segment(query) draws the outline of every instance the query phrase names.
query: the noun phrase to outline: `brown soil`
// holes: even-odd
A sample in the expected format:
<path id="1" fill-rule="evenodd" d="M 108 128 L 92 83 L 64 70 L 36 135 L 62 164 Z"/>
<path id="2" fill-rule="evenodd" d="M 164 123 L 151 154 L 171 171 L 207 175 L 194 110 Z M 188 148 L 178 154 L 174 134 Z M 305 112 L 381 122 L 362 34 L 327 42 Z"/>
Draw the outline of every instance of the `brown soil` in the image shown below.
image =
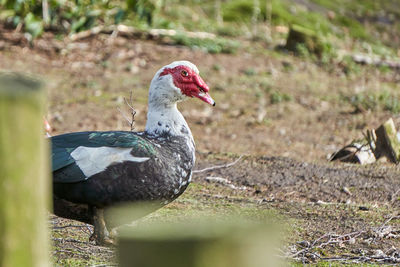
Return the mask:
<path id="1" fill-rule="evenodd" d="M 47 84 L 49 92 L 49 108 L 48 117 L 54 129 L 53 134 L 86 130 L 129 129 L 116 107 L 124 108 L 123 97 L 129 97 L 129 92 L 133 91 L 136 114 L 136 130 L 144 129 L 148 84 L 157 69 L 172 61 L 182 59 L 190 60 L 198 66 L 204 79 L 210 87 L 217 106 L 213 109 L 197 101 L 188 101 L 179 106 L 192 129 L 196 141 L 198 154 L 198 168 L 232 161 L 240 155 L 246 156 L 234 166 L 195 175 L 194 183 L 208 187 L 200 193 L 189 187 L 189 194 L 193 194 L 200 201 L 219 201 L 220 197 L 229 201 L 251 201 L 260 209 L 273 209 L 295 222 L 301 228 L 289 239 L 289 243 L 301 248 L 296 242 L 306 240 L 311 241 L 328 232 L 347 233 L 379 225 L 392 216 L 398 215 L 400 206 L 400 167 L 381 162 L 367 167 L 326 162 L 327 157 L 351 140 L 362 136 L 362 130 L 375 127 L 394 114 L 381 110 L 354 113 L 354 108 L 340 97 L 361 89 L 379 87 L 379 83 L 396 83 L 399 79 L 399 72 L 382 73 L 374 69 L 364 68 L 361 74 L 345 75 L 340 64 L 322 67 L 309 61 L 278 53 L 268 49 L 261 42 L 251 43 L 243 41 L 243 47 L 236 55 L 208 54 L 183 47 L 159 45 L 155 41 L 128 39 L 121 37 L 112 38 L 108 35 L 100 35 L 72 43 L 67 40 L 56 41 L 50 33 L 30 45 L 24 40 L 23 35 L 0 28 L 0 70 L 26 72 L 42 78 Z M 78 237 L 65 238 L 65 234 L 74 234 L 74 227 L 53 230 L 55 246 L 54 254 L 57 261 L 74 258 L 93 260 L 89 253 L 104 254 L 103 262 L 113 262 L 113 250 L 97 247 L 87 241 L 88 233 L 81 229 Z M 367 250 L 371 254 L 376 248 L 387 252 L 392 246 L 400 252 L 399 220 L 392 220 L 391 224 L 398 238 L 378 238 L 373 243 L 352 245 L 346 252 L 352 255 L 361 255 L 357 248 Z M 208 176 L 219 176 L 229 179 L 235 186 L 246 186 L 245 190 L 228 190 L 222 185 L 210 185 L 203 179 Z M 291 95 L 290 100 L 272 104 L 270 96 L 275 92 Z M 64 224 L 78 224 L 54 217 L 53 222 L 58 227 Z M 332 246 L 330 254 L 339 255 L 337 247 Z M 371 235 L 362 234 L 364 241 Z M 307 255 L 307 260 L 319 260 Z M 179 205 L 179 200 L 174 205 Z"/>
<path id="2" fill-rule="evenodd" d="M 261 156 L 259 157 L 250 157 L 231 167 L 213 171 L 213 175 L 226 177 L 236 184 L 254 188 L 259 197 L 263 197 L 267 199 L 272 198 L 277 201 L 286 202 L 297 202 L 304 203 L 309 202 L 352 203 L 361 205 L 367 203 L 378 203 L 382 205 L 393 203 L 398 201 L 394 195 L 398 190 L 400 183 L 399 179 L 400 175 L 400 170 L 395 167 L 357 166 L 353 166 L 338 164 L 318 164 L 302 162 L 283 157 Z M 200 179 L 205 178 L 208 174 L 198 175 Z M 210 165 L 210 160 L 202 161 L 202 166 L 206 162 Z"/>

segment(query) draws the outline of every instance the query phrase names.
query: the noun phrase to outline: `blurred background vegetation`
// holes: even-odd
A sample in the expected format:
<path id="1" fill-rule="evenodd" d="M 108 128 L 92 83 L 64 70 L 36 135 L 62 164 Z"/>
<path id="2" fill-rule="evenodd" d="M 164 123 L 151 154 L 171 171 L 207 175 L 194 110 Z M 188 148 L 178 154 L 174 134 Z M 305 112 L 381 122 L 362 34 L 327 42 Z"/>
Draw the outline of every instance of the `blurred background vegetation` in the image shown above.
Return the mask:
<path id="1" fill-rule="evenodd" d="M 400 8 L 397 0 L 230 0 L 202 0 L 125 0 L 77 0 L 73 1 L 59 0 L 0 0 L 0 19 L 6 22 L 8 26 L 23 30 L 33 38 L 40 36 L 45 31 L 50 31 L 59 35 L 70 34 L 87 30 L 95 26 L 102 25 L 124 24 L 143 30 L 154 28 L 173 29 L 181 33 L 172 38 L 173 43 L 194 47 L 201 47 L 210 52 L 217 53 L 221 52 L 230 53 L 234 52 L 239 44 L 231 40 L 239 37 L 271 41 L 277 35 L 286 35 L 289 31 L 282 27 L 301 26 L 322 40 L 317 52 L 321 58 L 326 52 L 328 56 L 344 47 L 373 53 L 382 56 L 393 56 L 400 43 L 398 33 L 400 29 Z M 184 31 L 203 31 L 217 34 L 218 38 L 202 38 L 202 40 L 185 35 Z M 310 52 L 315 54 L 315 49 L 300 46 L 295 48 L 299 55 L 307 56 Z M 275 27 L 280 27 L 274 31 L 270 31 Z"/>

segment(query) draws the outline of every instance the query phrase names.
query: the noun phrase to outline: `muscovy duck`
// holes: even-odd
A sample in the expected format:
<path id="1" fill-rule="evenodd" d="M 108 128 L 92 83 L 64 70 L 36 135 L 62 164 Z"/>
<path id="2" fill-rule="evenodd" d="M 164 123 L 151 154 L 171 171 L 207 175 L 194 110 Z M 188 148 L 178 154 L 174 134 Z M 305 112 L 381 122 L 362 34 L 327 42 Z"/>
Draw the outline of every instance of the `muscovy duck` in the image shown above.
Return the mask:
<path id="1" fill-rule="evenodd" d="M 184 192 L 191 180 L 192 171 L 195 161 L 195 144 L 190 130 L 183 116 L 177 109 L 177 103 L 192 97 L 196 97 L 209 104 L 214 106 L 215 102 L 208 93 L 209 88 L 199 75 L 199 71 L 195 65 L 187 61 L 176 61 L 161 68 L 152 79 L 149 91 L 147 122 L 144 132 L 115 131 L 101 132 L 81 132 L 69 133 L 51 137 L 52 151 L 53 191 L 53 201 L 54 213 L 59 216 L 80 221 L 94 225 L 94 234 L 90 237 L 100 244 L 106 244 L 114 242 L 109 236 L 104 216 L 104 209 L 113 205 L 124 202 L 152 201 L 158 203 L 160 207 L 172 201 Z"/>

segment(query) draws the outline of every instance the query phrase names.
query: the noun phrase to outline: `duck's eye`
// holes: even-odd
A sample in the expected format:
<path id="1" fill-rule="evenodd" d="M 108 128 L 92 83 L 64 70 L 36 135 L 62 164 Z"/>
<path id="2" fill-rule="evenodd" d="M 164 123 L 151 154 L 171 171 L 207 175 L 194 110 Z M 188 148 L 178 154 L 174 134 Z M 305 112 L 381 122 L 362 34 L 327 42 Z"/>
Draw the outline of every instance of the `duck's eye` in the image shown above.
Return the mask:
<path id="1" fill-rule="evenodd" d="M 186 70 L 182 70 L 181 73 L 182 76 L 187 77 L 188 76 L 188 72 Z"/>

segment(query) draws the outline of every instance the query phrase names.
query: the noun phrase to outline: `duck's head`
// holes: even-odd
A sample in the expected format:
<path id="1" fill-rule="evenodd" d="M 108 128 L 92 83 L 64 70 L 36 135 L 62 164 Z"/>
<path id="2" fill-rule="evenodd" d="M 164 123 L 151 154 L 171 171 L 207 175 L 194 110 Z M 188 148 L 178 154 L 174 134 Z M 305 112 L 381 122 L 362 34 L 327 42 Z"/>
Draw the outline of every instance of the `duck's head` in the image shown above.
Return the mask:
<path id="1" fill-rule="evenodd" d="M 215 102 L 209 94 L 209 88 L 200 76 L 197 67 L 192 63 L 188 61 L 176 61 L 163 67 L 158 71 L 151 82 L 149 96 L 149 104 L 173 104 L 177 102 L 182 101 L 190 97 L 195 97 L 211 105 L 215 106 Z"/>

